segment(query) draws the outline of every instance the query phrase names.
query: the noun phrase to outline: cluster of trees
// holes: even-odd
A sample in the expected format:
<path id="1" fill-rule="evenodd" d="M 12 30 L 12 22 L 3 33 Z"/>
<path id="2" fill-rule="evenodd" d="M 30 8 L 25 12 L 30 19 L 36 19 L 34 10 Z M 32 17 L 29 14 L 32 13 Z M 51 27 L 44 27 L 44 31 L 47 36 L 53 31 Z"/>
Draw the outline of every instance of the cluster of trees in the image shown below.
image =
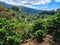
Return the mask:
<path id="1" fill-rule="evenodd" d="M 32 14 L 22 11 L 20 7 L 16 6 L 14 6 L 11 8 L 7 8 L 3 6 L 0 4 L 0 18 L 5 18 L 9 20 L 10 19 L 15 18 L 20 22 L 25 22 L 29 23 L 33 22 L 33 21 L 38 19 L 39 18 L 45 18 L 51 16 L 50 14 L 39 14 L 41 13 L 36 14 Z M 40 11 L 43 13 L 45 11 Z M 50 11 L 49 10 L 49 12 L 50 12 Z M 53 12 L 54 12 L 54 11 L 53 10 Z"/>

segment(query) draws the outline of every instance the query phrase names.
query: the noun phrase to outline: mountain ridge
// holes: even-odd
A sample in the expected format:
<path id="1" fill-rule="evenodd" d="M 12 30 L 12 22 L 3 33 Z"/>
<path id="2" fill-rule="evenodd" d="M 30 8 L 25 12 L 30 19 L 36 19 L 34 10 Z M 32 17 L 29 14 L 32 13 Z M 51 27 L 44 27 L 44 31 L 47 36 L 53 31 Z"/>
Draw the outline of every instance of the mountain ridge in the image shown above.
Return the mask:
<path id="1" fill-rule="evenodd" d="M 39 10 L 27 7 L 23 6 L 19 6 L 20 9 L 21 7 L 21 11 L 31 14 L 54 14 L 56 12 L 53 10 L 49 10 L 51 11 L 46 10 L 48 11 L 44 10 Z M 11 8 L 15 5 L 8 4 L 4 2 L 2 2 L 2 5 L 9 8 Z"/>
<path id="2" fill-rule="evenodd" d="M 19 6 L 19 8 L 20 8 L 25 12 L 34 14 L 32 13 L 36 13 L 35 14 L 39 12 L 40 10 L 35 9 L 23 6 Z M 4 2 L 1 2 L 3 6 L 10 8 L 11 8 L 15 5 L 8 4 Z"/>

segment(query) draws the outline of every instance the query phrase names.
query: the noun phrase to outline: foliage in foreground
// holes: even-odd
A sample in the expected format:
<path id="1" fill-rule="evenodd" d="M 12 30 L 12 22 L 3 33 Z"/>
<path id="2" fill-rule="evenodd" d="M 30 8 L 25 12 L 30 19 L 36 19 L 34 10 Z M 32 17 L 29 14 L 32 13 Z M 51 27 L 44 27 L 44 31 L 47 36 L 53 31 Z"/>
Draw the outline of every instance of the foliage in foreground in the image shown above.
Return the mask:
<path id="1" fill-rule="evenodd" d="M 32 30 L 33 34 L 34 33 L 39 30 L 41 30 L 45 32 L 45 34 L 49 34 L 53 36 L 55 41 L 60 42 L 60 13 L 59 10 L 56 14 L 50 17 L 42 19 L 40 19 L 35 22 L 34 23 L 32 27 L 33 27 Z M 38 39 L 37 37 L 36 39 Z"/>
<path id="2" fill-rule="evenodd" d="M 7 20 L 3 18 L 0 18 L 0 45 L 18 45 L 18 44 L 20 40 L 19 34 L 14 30 L 18 27 L 17 26 L 18 22 L 15 20 L 16 21 L 12 20 Z"/>

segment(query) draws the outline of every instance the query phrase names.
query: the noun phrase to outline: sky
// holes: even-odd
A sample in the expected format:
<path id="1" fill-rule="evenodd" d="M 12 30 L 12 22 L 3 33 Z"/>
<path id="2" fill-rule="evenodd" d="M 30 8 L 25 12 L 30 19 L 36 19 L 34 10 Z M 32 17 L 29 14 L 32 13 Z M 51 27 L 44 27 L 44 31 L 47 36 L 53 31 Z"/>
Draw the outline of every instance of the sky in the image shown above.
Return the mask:
<path id="1" fill-rule="evenodd" d="M 41 10 L 53 10 L 54 9 L 55 10 L 59 8 L 60 8 L 60 0 L 0 0 L 0 1 L 5 2 L 12 5 L 19 5 L 27 7 L 36 9 Z"/>

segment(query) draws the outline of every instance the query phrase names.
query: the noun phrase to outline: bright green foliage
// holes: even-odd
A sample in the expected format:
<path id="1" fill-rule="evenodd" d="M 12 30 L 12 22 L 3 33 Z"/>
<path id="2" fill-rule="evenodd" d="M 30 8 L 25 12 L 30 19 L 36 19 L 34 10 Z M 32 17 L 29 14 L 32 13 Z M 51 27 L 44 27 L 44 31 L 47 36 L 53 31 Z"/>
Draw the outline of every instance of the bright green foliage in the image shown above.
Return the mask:
<path id="1" fill-rule="evenodd" d="M 26 23 L 22 22 L 23 23 L 19 23 L 19 27 L 15 30 L 20 34 L 21 40 L 22 40 L 30 38 L 28 36 L 30 29 L 28 28 L 30 28 Z"/>
<path id="2" fill-rule="evenodd" d="M 32 31 L 35 32 L 40 29 L 44 29 L 43 28 L 41 20 L 36 20 L 38 21 L 34 22 L 33 26 L 31 27 L 33 27 Z"/>
<path id="3" fill-rule="evenodd" d="M 54 40 L 58 41 L 59 43 L 60 41 L 60 35 L 59 37 L 60 33 L 60 12 L 58 10 L 57 14 L 54 15 L 50 17 L 42 19 L 37 20 L 33 25 L 32 31 L 33 33 L 39 30 L 42 30 L 46 33 L 44 34 L 49 34 L 54 36 Z M 37 33 L 37 35 L 38 35 L 38 34 Z"/>
<path id="4" fill-rule="evenodd" d="M 39 30 L 35 32 L 35 38 L 36 38 L 38 42 L 42 42 L 44 40 L 42 40 L 45 35 L 45 32 L 43 30 Z"/>
<path id="5" fill-rule="evenodd" d="M 0 18 L 0 45 L 18 45 L 18 44 L 20 40 L 18 33 L 14 30 L 17 28 L 16 25 L 17 23 L 16 22 L 11 20 L 7 20 L 3 18 Z"/>

